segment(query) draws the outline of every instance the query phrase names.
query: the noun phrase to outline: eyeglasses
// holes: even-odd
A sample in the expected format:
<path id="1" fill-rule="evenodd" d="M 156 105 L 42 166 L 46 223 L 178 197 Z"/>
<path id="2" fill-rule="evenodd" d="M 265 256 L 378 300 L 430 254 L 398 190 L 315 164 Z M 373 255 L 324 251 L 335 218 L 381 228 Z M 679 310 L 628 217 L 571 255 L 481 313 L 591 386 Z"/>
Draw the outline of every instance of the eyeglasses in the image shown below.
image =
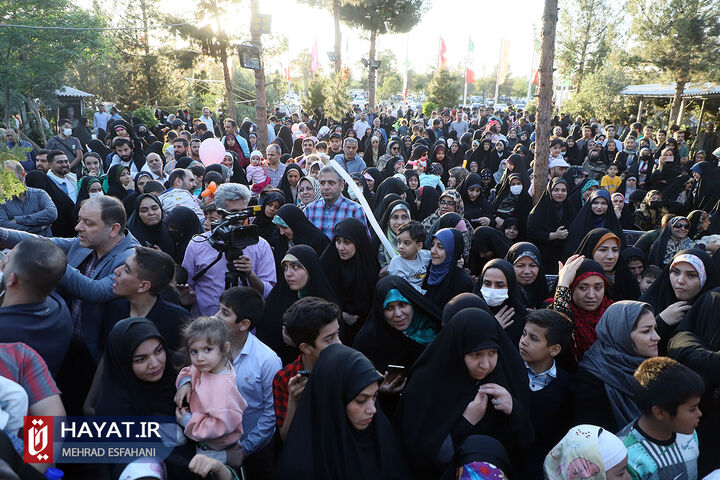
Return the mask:
<path id="1" fill-rule="evenodd" d="M 690 230 L 688 229 L 690 228 L 688 224 L 677 224 L 673 226 L 673 228 L 680 229 Z"/>
<path id="2" fill-rule="evenodd" d="M 399 146 L 393 146 L 392 145 L 391 150 L 398 150 L 399 148 Z"/>
<path id="3" fill-rule="evenodd" d="M 440 206 L 449 206 L 447 207 L 455 206 L 455 202 L 453 201 L 439 201 L 438 204 Z"/>

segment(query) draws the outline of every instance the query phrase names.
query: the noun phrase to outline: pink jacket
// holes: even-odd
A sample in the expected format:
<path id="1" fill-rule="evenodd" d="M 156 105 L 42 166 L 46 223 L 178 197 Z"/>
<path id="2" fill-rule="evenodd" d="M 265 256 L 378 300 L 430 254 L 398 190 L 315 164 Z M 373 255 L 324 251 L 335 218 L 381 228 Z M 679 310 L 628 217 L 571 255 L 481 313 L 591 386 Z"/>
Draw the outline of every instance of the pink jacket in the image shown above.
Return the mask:
<path id="1" fill-rule="evenodd" d="M 192 389 L 189 404 L 191 417 L 184 430 L 186 436 L 192 440 L 205 442 L 209 447 L 218 450 L 223 449 L 238 441 L 243 434 L 242 421 L 243 413 L 248 404 L 237 389 L 235 369 L 231 366 L 224 372 L 220 374 L 199 372 L 193 365 L 181 369 L 177 379 L 177 385 L 184 378 L 190 377 Z"/>

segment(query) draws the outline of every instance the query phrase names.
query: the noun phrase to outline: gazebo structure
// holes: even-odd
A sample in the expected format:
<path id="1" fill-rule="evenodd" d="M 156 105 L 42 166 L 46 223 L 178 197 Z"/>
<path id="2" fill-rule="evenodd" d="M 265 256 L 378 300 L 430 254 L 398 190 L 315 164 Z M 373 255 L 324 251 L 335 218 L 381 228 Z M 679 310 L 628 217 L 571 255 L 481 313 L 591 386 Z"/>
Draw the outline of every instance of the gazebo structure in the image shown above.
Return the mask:
<path id="1" fill-rule="evenodd" d="M 85 102 L 90 100 L 94 95 L 77 89 L 72 87 L 62 86 L 55 91 L 58 101 L 58 105 L 55 118 L 56 122 L 63 118 L 69 118 L 75 127 L 79 117 L 84 116 Z"/>
<path id="2" fill-rule="evenodd" d="M 706 105 L 708 101 L 714 104 L 720 104 L 720 84 L 711 82 L 703 83 L 689 83 L 685 85 L 684 92 L 681 97 L 681 103 L 678 118 L 682 118 L 687 101 L 692 100 L 702 100 L 701 109 L 698 124 L 698 129 L 702 123 Z M 633 85 L 628 86 L 621 91 L 621 95 L 632 96 L 639 97 L 639 102 L 637 118 L 638 123 L 642 121 L 643 105 L 644 98 L 673 98 L 675 94 L 676 82 L 664 84 L 655 84 Z"/>

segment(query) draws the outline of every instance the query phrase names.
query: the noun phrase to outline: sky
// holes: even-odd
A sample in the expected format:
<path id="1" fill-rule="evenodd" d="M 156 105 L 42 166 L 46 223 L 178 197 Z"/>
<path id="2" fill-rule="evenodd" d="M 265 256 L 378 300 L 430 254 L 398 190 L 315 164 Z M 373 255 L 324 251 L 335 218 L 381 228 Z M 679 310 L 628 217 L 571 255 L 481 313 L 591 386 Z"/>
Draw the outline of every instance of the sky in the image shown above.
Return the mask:
<path id="1" fill-rule="evenodd" d="M 420 71 L 437 64 L 440 36 L 444 39 L 447 50 L 446 56 L 448 68 L 464 70 L 470 37 L 473 41 L 476 50 L 473 60 L 476 76 L 491 72 L 498 62 L 501 39 L 508 39 L 511 76 L 529 77 L 533 59 L 533 31 L 540 28 L 543 3 L 539 0 L 515 0 L 510 2 L 479 0 L 427 0 L 429 8 L 419 24 L 407 34 L 378 36 L 377 51 L 389 49 L 395 53 L 400 69 L 407 54 L 410 68 Z M 266 71 L 271 72 L 282 69 L 303 50 L 311 49 L 317 40 L 321 70 L 327 73 L 333 69 L 327 53 L 334 49 L 334 30 L 331 12 L 301 4 L 294 0 L 258 0 L 260 13 L 272 15 L 272 32 L 284 34 L 289 41 L 289 51 L 287 55 L 266 60 Z M 369 38 L 363 31 L 351 28 L 341 23 L 343 64 L 355 69 L 362 57 L 368 58 Z M 250 19 L 249 0 L 235 3 L 236 13 L 222 19 L 223 26 L 229 33 L 248 33 Z M 191 21 L 196 2 L 192 0 L 160 0 L 161 11 L 171 11 Z M 92 0 L 78 0 L 81 5 L 89 7 Z M 105 4 L 111 4 L 113 0 L 106 0 Z M 354 71 L 355 77 L 361 73 Z"/>

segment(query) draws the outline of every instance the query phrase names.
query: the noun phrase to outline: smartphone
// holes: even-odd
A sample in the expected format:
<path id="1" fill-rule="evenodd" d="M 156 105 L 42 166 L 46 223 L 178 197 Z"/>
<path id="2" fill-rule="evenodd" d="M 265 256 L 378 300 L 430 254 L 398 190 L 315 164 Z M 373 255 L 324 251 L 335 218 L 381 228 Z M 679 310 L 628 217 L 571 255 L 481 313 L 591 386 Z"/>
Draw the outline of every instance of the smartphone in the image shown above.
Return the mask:
<path id="1" fill-rule="evenodd" d="M 388 365 L 387 368 L 388 373 L 398 375 L 404 375 L 405 366 L 395 365 Z"/>
<path id="2" fill-rule="evenodd" d="M 301 370 L 297 373 L 304 377 L 309 377 L 310 375 L 310 371 L 308 370 Z"/>

